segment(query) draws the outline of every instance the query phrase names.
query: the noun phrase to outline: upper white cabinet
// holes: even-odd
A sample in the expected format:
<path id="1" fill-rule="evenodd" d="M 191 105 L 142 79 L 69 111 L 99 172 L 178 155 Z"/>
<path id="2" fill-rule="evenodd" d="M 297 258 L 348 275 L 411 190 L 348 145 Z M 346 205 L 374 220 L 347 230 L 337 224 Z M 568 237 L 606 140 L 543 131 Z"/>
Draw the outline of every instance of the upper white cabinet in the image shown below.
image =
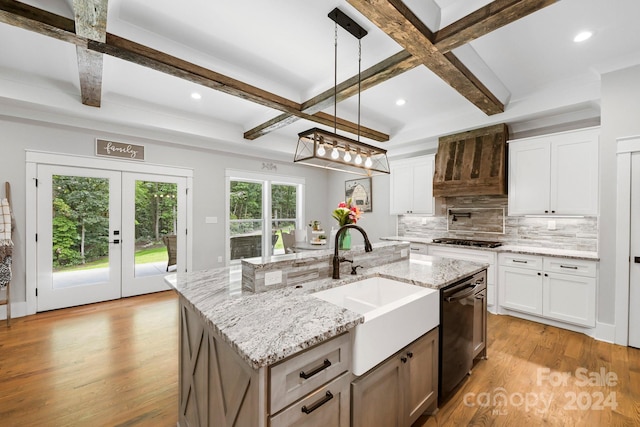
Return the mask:
<path id="1" fill-rule="evenodd" d="M 509 215 L 598 215 L 598 174 L 599 168 L 598 153 L 599 128 L 590 128 L 585 130 L 566 132 L 538 137 L 509 141 L 509 188 L 508 197 Z"/>
<path id="2" fill-rule="evenodd" d="M 434 203 L 432 185 L 434 169 L 434 155 L 428 155 L 409 159 L 397 160 L 390 163 L 390 214 L 424 214 L 433 215 L 434 211 Z"/>

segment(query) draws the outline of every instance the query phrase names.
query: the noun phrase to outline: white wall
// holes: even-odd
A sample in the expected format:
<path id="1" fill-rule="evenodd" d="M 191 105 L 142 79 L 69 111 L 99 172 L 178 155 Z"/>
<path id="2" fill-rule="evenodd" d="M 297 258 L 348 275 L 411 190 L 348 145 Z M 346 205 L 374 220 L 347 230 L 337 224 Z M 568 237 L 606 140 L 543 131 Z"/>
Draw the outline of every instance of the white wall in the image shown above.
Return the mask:
<path id="1" fill-rule="evenodd" d="M 390 180 L 389 175 L 380 175 L 372 177 L 372 212 L 368 213 L 363 213 L 360 220 L 357 224 L 365 230 L 369 238 L 372 243 L 377 242 L 381 237 L 388 236 L 396 235 L 396 223 L 397 217 L 389 215 L 390 187 Z M 329 184 L 327 194 L 327 199 L 329 204 L 327 229 L 338 226 L 337 221 L 331 218 L 331 211 L 337 207 L 340 202 L 345 201 L 345 181 L 361 178 L 357 175 L 346 173 L 332 173 L 329 179 Z M 362 244 L 363 240 L 359 233 L 351 233 L 353 244 Z"/>
<path id="2" fill-rule="evenodd" d="M 622 70 L 601 75 L 601 122 L 600 155 L 601 178 L 600 193 L 600 233 L 599 237 L 600 271 L 598 305 L 598 321 L 602 323 L 615 324 L 615 316 L 615 270 L 616 248 L 615 244 L 616 220 L 616 139 L 627 136 L 640 135 L 640 65 Z"/>
<path id="3" fill-rule="evenodd" d="M 331 205 L 327 203 L 328 180 L 329 172 L 321 169 L 295 165 L 291 162 L 273 160 L 229 154 L 199 148 L 190 149 L 164 142 L 136 138 L 125 135 L 37 123 L 0 117 L 0 185 L 9 180 L 12 188 L 13 207 L 16 218 L 17 228 L 13 235 L 15 246 L 13 262 L 12 302 L 25 301 L 25 242 L 28 238 L 25 234 L 25 150 L 33 150 L 89 156 L 94 156 L 95 138 L 100 138 L 145 145 L 145 163 L 189 168 L 193 169 L 193 230 L 193 246 L 192 257 L 194 270 L 218 267 L 224 265 L 217 262 L 217 258 L 225 255 L 225 169 L 229 168 L 281 175 L 304 177 L 306 182 L 305 222 L 312 219 L 319 213 L 328 213 Z M 262 168 L 264 162 L 274 163 L 278 171 L 270 171 Z M 218 224 L 204 224 L 207 216 L 218 217 Z M 176 136 L 166 135 L 164 141 L 179 140 Z M 247 142 L 247 151 L 251 152 L 251 144 Z M 4 184 L 0 193 L 4 197 Z"/>

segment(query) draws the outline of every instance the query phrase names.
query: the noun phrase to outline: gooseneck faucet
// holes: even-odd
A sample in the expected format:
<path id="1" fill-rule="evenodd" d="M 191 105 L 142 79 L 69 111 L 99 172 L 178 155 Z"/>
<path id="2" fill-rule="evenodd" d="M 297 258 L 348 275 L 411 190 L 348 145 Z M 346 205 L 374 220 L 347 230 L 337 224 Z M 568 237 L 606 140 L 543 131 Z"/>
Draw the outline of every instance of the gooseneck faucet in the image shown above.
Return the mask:
<path id="1" fill-rule="evenodd" d="M 346 224 L 339 229 L 336 234 L 335 238 L 335 242 L 333 262 L 333 270 L 332 279 L 340 279 L 340 271 L 339 271 L 341 262 L 349 262 L 353 263 L 353 261 L 339 256 L 339 239 L 342 234 L 349 228 L 353 228 L 359 231 L 363 235 L 365 243 L 365 251 L 370 253 L 373 249 L 372 246 L 364 229 L 359 226 L 352 224 Z"/>

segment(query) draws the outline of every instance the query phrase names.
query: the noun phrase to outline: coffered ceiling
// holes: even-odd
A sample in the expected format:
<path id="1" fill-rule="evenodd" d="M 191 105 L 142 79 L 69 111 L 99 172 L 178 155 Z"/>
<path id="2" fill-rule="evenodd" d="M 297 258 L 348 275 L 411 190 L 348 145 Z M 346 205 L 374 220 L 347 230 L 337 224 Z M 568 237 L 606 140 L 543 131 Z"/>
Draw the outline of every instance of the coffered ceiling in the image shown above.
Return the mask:
<path id="1" fill-rule="evenodd" d="M 361 93 L 361 121 L 363 141 L 389 149 L 391 156 L 432 149 L 439 136 L 506 121 L 516 131 L 571 122 L 598 122 L 601 73 L 640 64 L 640 38 L 636 33 L 640 4 L 637 0 L 493 0 L 342 0 L 239 0 L 231 1 L 109 0 L 106 9 L 106 27 L 100 29 L 100 8 L 107 0 L 0 0 L 0 114 L 144 136 L 185 144 L 239 152 L 271 153 L 284 159 L 293 155 L 298 133 L 312 127 L 333 128 L 334 22 L 326 15 L 337 6 L 369 32 L 362 40 L 362 64 L 364 89 Z M 358 75 L 358 40 L 339 27 L 337 77 L 339 83 Z M 337 110 L 339 132 L 352 137 L 358 118 L 358 96 L 340 97 Z M 581 30 L 593 31 L 592 39 L 574 44 L 573 37 Z M 50 12 L 43 17 L 34 14 L 33 7 Z M 405 106 L 396 106 L 396 100 L 405 99 Z M 193 92 L 201 94 L 198 100 L 191 98 Z"/>

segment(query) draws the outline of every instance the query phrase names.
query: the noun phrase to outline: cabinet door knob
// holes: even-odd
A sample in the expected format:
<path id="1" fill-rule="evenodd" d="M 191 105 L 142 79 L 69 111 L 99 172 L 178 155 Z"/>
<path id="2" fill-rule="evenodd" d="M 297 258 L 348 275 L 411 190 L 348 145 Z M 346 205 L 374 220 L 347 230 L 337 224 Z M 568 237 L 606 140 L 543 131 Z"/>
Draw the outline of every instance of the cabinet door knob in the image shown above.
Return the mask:
<path id="1" fill-rule="evenodd" d="M 406 363 L 408 359 L 407 358 L 403 356 L 402 358 L 401 356 L 401 359 L 402 363 Z"/>
<path id="2" fill-rule="evenodd" d="M 543 275 L 546 277 L 548 277 L 548 274 L 546 273 Z"/>
<path id="3" fill-rule="evenodd" d="M 543 211 L 546 213 L 549 213 L 549 211 L 547 210 Z"/>
<path id="4" fill-rule="evenodd" d="M 413 357 L 413 353 L 411 352 L 407 352 L 407 354 L 408 358 L 412 358 Z"/>
<path id="5" fill-rule="evenodd" d="M 539 272 L 536 274 L 539 276 L 541 276 L 541 273 Z"/>

